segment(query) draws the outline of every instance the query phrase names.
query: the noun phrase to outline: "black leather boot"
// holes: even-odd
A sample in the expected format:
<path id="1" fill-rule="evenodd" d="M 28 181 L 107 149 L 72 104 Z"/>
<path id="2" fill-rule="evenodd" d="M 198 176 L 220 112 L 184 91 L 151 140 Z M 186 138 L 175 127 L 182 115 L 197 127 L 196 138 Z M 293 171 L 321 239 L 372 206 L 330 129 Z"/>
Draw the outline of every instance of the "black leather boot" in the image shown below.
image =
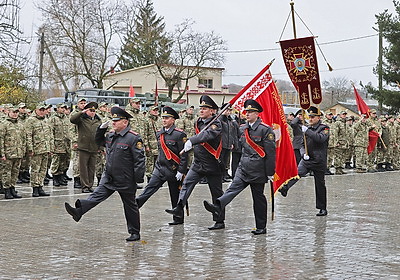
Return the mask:
<path id="1" fill-rule="evenodd" d="M 44 191 L 42 188 L 43 187 L 38 187 L 38 190 L 39 196 L 49 196 L 51 195 L 45 192 Z"/>
<path id="2" fill-rule="evenodd" d="M 74 177 L 74 188 L 78 188 L 78 189 L 82 188 L 81 184 L 80 183 L 80 177 Z"/>
<path id="3" fill-rule="evenodd" d="M 14 197 L 11 193 L 11 189 L 10 188 L 6 188 L 5 191 L 5 199 L 14 199 Z"/>
<path id="4" fill-rule="evenodd" d="M 39 197 L 39 187 L 33 187 L 33 190 L 32 197 Z"/>
<path id="5" fill-rule="evenodd" d="M 22 198 L 22 196 L 18 195 L 15 189 L 15 187 L 12 187 L 10 188 L 11 194 L 14 198 Z"/>
<path id="6" fill-rule="evenodd" d="M 67 180 L 63 174 L 59 174 L 61 175 L 58 175 L 58 179 L 61 186 L 66 186 L 68 185 L 68 181 Z"/>
<path id="7" fill-rule="evenodd" d="M 57 186 L 56 187 L 60 186 L 59 175 L 53 175 L 53 186 Z"/>

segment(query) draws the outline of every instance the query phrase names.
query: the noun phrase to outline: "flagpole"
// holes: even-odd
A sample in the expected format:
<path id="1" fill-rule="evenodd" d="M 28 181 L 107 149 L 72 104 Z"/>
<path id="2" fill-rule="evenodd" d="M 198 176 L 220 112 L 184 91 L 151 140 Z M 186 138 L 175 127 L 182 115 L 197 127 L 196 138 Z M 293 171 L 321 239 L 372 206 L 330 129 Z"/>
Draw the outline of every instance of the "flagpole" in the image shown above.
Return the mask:
<path id="1" fill-rule="evenodd" d="M 273 183 L 274 182 L 270 181 L 271 197 L 271 208 L 272 214 L 271 212 L 272 217 L 272 221 L 274 221 L 275 208 L 274 205 L 274 188 Z"/>
<path id="2" fill-rule="evenodd" d="M 294 6 L 294 2 L 292 1 L 290 2 L 291 8 L 292 22 L 294 37 L 294 39 L 297 39 L 296 28 L 295 19 Z"/>

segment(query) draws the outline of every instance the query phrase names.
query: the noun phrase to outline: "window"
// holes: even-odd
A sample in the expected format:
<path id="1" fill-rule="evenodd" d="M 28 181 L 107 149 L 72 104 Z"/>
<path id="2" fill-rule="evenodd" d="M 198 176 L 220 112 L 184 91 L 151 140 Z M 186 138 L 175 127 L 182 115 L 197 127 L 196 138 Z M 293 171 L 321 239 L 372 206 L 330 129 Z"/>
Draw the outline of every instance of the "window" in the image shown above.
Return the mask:
<path id="1" fill-rule="evenodd" d="M 212 89 L 213 87 L 213 80 L 211 79 L 204 78 L 200 78 L 199 80 L 199 84 L 203 84 L 205 87 L 206 88 Z"/>

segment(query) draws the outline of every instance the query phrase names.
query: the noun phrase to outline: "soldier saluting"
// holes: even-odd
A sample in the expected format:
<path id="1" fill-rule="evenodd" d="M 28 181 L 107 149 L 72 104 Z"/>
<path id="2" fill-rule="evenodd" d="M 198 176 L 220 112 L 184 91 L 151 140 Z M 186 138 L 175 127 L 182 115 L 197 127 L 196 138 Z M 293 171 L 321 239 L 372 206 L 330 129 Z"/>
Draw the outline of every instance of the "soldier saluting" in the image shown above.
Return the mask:
<path id="1" fill-rule="evenodd" d="M 147 186 L 142 193 L 136 199 L 139 209 L 167 180 L 168 184 L 171 202 L 172 207 L 176 207 L 179 199 L 179 189 L 180 183 L 187 171 L 187 152 L 180 155 L 180 151 L 183 149 L 186 138 L 187 137 L 185 132 L 175 126 L 175 120 L 180 118 L 179 117 L 178 113 L 170 107 L 164 107 L 161 115 L 163 128 L 157 131 L 156 136 L 158 143 L 158 157 L 155 164 L 155 167 Z M 183 224 L 184 220 L 183 216 L 181 217 L 174 216 L 173 221 L 168 224 L 173 225 Z"/>
<path id="2" fill-rule="evenodd" d="M 207 210 L 217 216 L 221 214 L 229 203 L 242 191 L 250 184 L 253 200 L 253 208 L 255 216 L 256 230 L 251 231 L 255 235 L 266 234 L 267 212 L 267 201 L 264 192 L 265 183 L 272 178 L 275 172 L 275 156 L 276 152 L 275 139 L 275 135 L 272 128 L 262 122 L 258 115 L 264 110 L 257 101 L 250 99 L 244 102 L 247 122 L 240 127 L 240 140 L 242 148 L 242 153 L 239 166 L 236 172 L 232 183 L 222 196 L 221 196 L 212 204 L 204 200 L 204 205 Z"/>
<path id="3" fill-rule="evenodd" d="M 179 195 L 179 200 L 177 206 L 172 209 L 167 209 L 166 212 L 177 217 L 183 217 L 183 208 L 195 186 L 204 176 L 207 179 L 213 202 L 223 194 L 222 185 L 222 176 L 224 169 L 223 165 L 220 160 L 222 148 L 222 126 L 220 121 L 216 120 L 206 129 L 202 131 L 215 117 L 214 113 L 218 108 L 217 104 L 207 95 L 203 95 L 200 99 L 200 106 L 199 117 L 195 124 L 196 135 L 189 138 L 186 142 L 184 148 L 184 152 L 189 152 L 193 147 L 194 151 L 194 159 L 189 171 L 183 182 L 183 185 Z M 225 229 L 224 219 L 225 219 L 223 210 L 220 215 L 213 215 L 214 225 L 208 228 L 210 230 Z"/>

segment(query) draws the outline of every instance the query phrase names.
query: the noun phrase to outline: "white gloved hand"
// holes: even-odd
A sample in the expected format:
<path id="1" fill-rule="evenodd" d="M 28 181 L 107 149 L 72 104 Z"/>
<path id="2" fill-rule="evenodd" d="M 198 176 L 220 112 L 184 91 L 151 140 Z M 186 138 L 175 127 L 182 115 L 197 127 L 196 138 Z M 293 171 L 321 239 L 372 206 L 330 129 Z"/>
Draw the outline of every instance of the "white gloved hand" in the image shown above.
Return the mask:
<path id="1" fill-rule="evenodd" d="M 182 173 L 178 171 L 175 177 L 177 181 L 181 181 L 183 177 L 183 174 Z"/>
<path id="2" fill-rule="evenodd" d="M 184 152 L 187 152 L 191 150 L 192 148 L 192 144 L 190 140 L 188 140 L 185 142 L 184 149 L 183 148 Z"/>
<path id="3" fill-rule="evenodd" d="M 105 122 L 100 125 L 100 129 L 103 129 L 108 128 L 109 124 L 110 121 L 107 121 Z"/>
<path id="4" fill-rule="evenodd" d="M 304 125 L 303 124 L 301 128 L 303 133 L 305 133 L 307 131 L 308 127 Z"/>
<path id="5" fill-rule="evenodd" d="M 309 155 L 305 154 L 303 155 L 303 159 L 307 161 L 308 160 L 310 159 Z"/>
<path id="6" fill-rule="evenodd" d="M 274 180 L 274 176 L 267 176 L 269 181 L 273 182 Z"/>

